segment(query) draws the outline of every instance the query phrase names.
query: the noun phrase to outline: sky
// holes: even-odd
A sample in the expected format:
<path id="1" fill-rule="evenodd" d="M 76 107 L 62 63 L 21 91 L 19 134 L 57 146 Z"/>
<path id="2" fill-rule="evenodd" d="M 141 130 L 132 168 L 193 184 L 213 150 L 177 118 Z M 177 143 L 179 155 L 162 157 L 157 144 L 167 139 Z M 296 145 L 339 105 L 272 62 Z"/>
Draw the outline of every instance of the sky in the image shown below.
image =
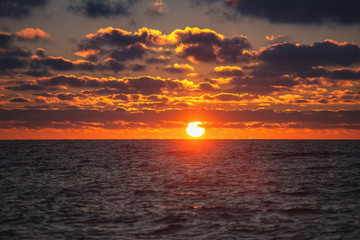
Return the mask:
<path id="1" fill-rule="evenodd" d="M 185 131 L 188 122 L 201 121 L 206 130 L 202 138 L 217 139 L 360 139 L 360 26 L 360 1 L 310 0 L 295 1 L 275 0 L 85 0 L 1 0 L 0 5 L 0 139 L 181 139 L 191 138 Z"/>

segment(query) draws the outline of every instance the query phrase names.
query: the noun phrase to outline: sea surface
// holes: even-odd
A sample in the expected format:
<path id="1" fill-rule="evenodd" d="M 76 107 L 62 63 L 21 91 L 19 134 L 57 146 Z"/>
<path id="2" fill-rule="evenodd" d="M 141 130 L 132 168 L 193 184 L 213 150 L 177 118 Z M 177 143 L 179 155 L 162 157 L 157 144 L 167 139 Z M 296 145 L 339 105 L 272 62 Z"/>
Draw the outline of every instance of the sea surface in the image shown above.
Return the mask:
<path id="1" fill-rule="evenodd" d="M 254 140 L 70 140 L 57 141 L 0 141 L 0 180 L 1 186 L 0 239 L 191 239 L 360 239 L 360 141 Z"/>

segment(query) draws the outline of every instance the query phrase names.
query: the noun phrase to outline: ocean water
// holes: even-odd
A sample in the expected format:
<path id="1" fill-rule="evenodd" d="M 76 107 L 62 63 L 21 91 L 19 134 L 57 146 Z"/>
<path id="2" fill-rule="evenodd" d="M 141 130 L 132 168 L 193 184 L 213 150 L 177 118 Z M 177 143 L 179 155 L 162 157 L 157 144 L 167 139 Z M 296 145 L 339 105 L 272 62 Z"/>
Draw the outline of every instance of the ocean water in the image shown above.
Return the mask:
<path id="1" fill-rule="evenodd" d="M 360 239 L 360 141 L 251 140 L 76 140 L 72 141 L 0 141 L 0 176 L 1 186 L 0 239 L 6 239 Z"/>

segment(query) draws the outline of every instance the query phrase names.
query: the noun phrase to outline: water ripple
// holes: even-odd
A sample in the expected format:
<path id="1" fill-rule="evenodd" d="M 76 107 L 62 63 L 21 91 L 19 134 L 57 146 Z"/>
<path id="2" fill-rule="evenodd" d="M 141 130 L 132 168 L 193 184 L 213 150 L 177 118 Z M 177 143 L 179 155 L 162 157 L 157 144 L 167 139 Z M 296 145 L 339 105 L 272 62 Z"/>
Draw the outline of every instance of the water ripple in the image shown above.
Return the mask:
<path id="1" fill-rule="evenodd" d="M 259 140 L 155 140 L 83 141 L 0 141 L 0 172 L 1 192 L 0 233 L 1 239 L 357 239 L 360 234 L 360 141 L 281 141 Z"/>

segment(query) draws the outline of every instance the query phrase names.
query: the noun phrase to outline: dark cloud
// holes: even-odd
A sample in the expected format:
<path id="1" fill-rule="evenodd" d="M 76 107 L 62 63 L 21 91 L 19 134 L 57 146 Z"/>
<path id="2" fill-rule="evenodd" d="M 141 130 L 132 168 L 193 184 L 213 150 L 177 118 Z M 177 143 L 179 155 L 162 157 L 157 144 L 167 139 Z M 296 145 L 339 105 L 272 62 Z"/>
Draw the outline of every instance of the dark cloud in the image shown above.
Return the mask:
<path id="1" fill-rule="evenodd" d="M 0 3 L 0 17 L 16 18 L 14 19 L 26 17 L 30 15 L 32 9 L 41 7 L 45 7 L 48 2 L 48 0 L 1 0 Z"/>
<path id="2" fill-rule="evenodd" d="M 14 46 L 12 46 L 13 41 L 15 38 L 12 34 L 5 32 L 0 32 L 0 74 L 4 74 L 11 75 L 15 73 L 12 70 L 25 67 L 29 64 L 30 60 L 29 59 L 31 55 L 31 52 L 27 49 Z"/>
<path id="3" fill-rule="evenodd" d="M 93 63 L 94 62 L 86 61 L 81 61 L 83 60 L 74 62 L 72 63 L 75 64 L 76 67 L 78 67 L 78 69 L 86 71 L 92 71 L 97 69 L 98 67 L 99 66 Z"/>
<path id="4" fill-rule="evenodd" d="M 150 101 L 161 102 L 165 101 L 166 103 L 169 99 L 168 98 L 164 96 L 155 95 L 151 95 L 146 98 L 146 99 Z"/>
<path id="5" fill-rule="evenodd" d="M 104 65 L 101 67 L 104 69 L 114 71 L 116 73 L 120 71 L 122 71 L 127 68 L 125 66 L 123 63 L 119 63 L 119 62 L 112 58 L 111 58 L 104 60 Z"/>
<path id="6" fill-rule="evenodd" d="M 345 102 L 349 102 L 350 103 L 355 102 L 359 102 L 360 98 L 360 94 L 348 94 L 346 95 L 340 97 L 342 98 L 339 98 Z"/>
<path id="7" fill-rule="evenodd" d="M 27 49 L 15 47 L 14 48 L 4 49 L 1 51 L 0 52 L 0 56 L 13 57 L 22 57 L 27 58 L 31 56 L 31 52 Z"/>
<path id="8" fill-rule="evenodd" d="M 98 69 L 102 69 L 102 66 L 89 61 L 83 60 L 73 61 L 66 59 L 62 57 L 44 56 L 42 57 L 33 57 L 32 59 L 31 66 L 31 70 L 37 70 L 42 68 L 42 69 L 42 71 L 29 72 L 32 73 L 36 75 L 37 74 L 41 75 L 43 72 L 43 74 L 47 74 L 47 70 L 41 67 L 49 67 L 53 69 L 54 70 L 60 71 L 81 70 L 90 71 Z"/>
<path id="9" fill-rule="evenodd" d="M 24 98 L 18 97 L 20 98 L 13 98 L 9 100 L 9 102 L 16 103 L 23 103 L 28 102 L 28 100 Z"/>
<path id="10" fill-rule="evenodd" d="M 79 87 L 85 87 L 88 85 L 89 85 L 87 80 L 71 76 L 67 76 L 59 75 L 57 76 L 45 79 L 39 80 L 37 81 L 39 85 L 47 87 L 50 86 L 50 87 L 55 86 L 60 86 Z"/>
<path id="11" fill-rule="evenodd" d="M 274 67 L 269 67 L 266 65 L 256 65 L 250 72 L 246 74 L 242 68 L 234 66 L 225 66 L 215 68 L 215 72 L 218 76 L 223 77 L 230 78 L 230 82 L 233 86 L 231 92 L 240 93 L 268 94 L 276 91 L 287 90 L 291 90 L 291 87 L 298 85 L 301 82 L 296 81 L 295 78 L 287 76 L 281 76 L 277 69 L 274 69 Z M 272 73 L 273 70 L 276 73 Z"/>
<path id="12" fill-rule="evenodd" d="M 27 66 L 27 61 L 23 59 L 17 57 L 7 56 L 3 56 L 1 53 L 0 55 L 0 74 L 5 74 L 9 73 L 6 71 L 9 70 L 19 68 L 23 68 L 23 67 Z"/>
<path id="13" fill-rule="evenodd" d="M 347 69 L 341 69 L 339 70 L 329 71 L 327 75 L 330 79 L 334 79 L 351 80 L 360 80 L 360 71 L 353 70 Z"/>
<path id="14" fill-rule="evenodd" d="M 162 43 L 170 43 L 166 41 L 165 36 L 160 33 L 162 32 L 155 31 L 151 29 L 145 28 L 140 29 L 137 33 L 132 33 L 118 28 L 108 27 L 106 28 L 102 28 L 98 30 L 95 34 L 88 34 L 86 39 L 82 40 L 79 45 L 80 51 L 87 50 L 91 49 L 102 50 L 104 46 L 111 46 L 124 47 L 141 43 L 151 45 L 158 45 Z"/>
<path id="15" fill-rule="evenodd" d="M 45 98 L 49 97 L 53 97 L 55 96 L 51 93 L 43 92 L 45 93 L 36 93 L 32 94 L 33 96 L 42 97 L 47 97 Z"/>
<path id="16" fill-rule="evenodd" d="M 36 55 L 39 57 L 46 57 L 45 50 L 41 48 L 37 48 Z"/>
<path id="17" fill-rule="evenodd" d="M 65 59 L 61 57 L 57 57 L 47 56 L 48 57 L 38 58 L 34 58 L 33 61 L 41 64 L 47 66 L 51 67 L 53 70 L 66 71 L 75 69 L 74 68 L 74 64 L 69 60 Z"/>
<path id="18" fill-rule="evenodd" d="M 254 85 L 246 85 L 242 84 L 234 83 L 234 87 L 228 91 L 232 93 L 243 94 L 249 93 L 253 94 L 264 95 L 272 94 L 271 93 L 283 90 L 283 88 L 273 86 L 271 83 L 267 85 L 263 84 L 259 85 L 252 84 Z"/>
<path id="19" fill-rule="evenodd" d="M 167 64 L 171 61 L 170 60 L 169 58 L 159 57 L 153 57 L 148 59 L 145 61 L 149 64 Z"/>
<path id="20" fill-rule="evenodd" d="M 198 85 L 200 90 L 203 92 L 214 92 L 220 90 L 216 88 L 210 83 L 206 82 L 203 82 Z"/>
<path id="21" fill-rule="evenodd" d="M 8 110 L 0 109 L 0 121 L 4 123 L 11 121 L 15 121 L 27 123 L 37 123 L 42 127 L 48 127 L 50 122 L 60 123 L 65 122 L 70 122 L 72 126 L 80 122 L 88 123 L 91 122 L 100 122 L 104 123 L 108 122 L 119 121 L 151 123 L 160 123 L 164 121 L 174 121 L 187 122 L 196 117 L 200 121 L 209 121 L 210 118 L 214 123 L 225 124 L 230 122 L 235 123 L 258 122 L 258 127 L 262 127 L 269 124 L 285 124 L 289 127 L 298 128 L 321 129 L 358 129 L 360 121 L 360 112 L 356 110 L 326 111 L 285 111 L 263 110 L 235 110 L 231 111 L 219 110 L 169 110 L 158 112 L 149 110 L 145 110 L 140 113 L 132 113 L 120 108 L 116 110 L 112 111 L 84 110 L 79 109 L 63 110 Z M 290 123 L 294 125 L 288 125 Z"/>
<path id="22" fill-rule="evenodd" d="M 300 100 L 295 100 L 294 103 L 301 103 L 299 104 L 303 103 L 307 103 L 310 101 L 303 99 L 298 99 Z"/>
<path id="23" fill-rule="evenodd" d="M 252 57 L 250 53 L 244 52 L 245 49 L 249 49 L 251 47 L 250 43 L 247 38 L 242 36 L 243 37 L 234 37 L 231 39 L 224 39 L 222 43 L 220 44 L 220 48 L 218 52 L 218 58 L 219 58 L 221 62 L 230 62 L 228 63 L 237 62 L 245 62 L 249 61 Z"/>
<path id="24" fill-rule="evenodd" d="M 293 87 L 302 83 L 291 77 L 283 76 L 273 77 L 259 76 L 255 76 L 243 77 L 233 77 L 230 83 L 234 86 L 230 92 L 241 93 L 263 94 L 267 95 L 274 92 L 287 91 L 291 91 Z"/>
<path id="25" fill-rule="evenodd" d="M 165 80 L 160 78 L 146 77 L 140 77 L 128 78 L 116 80 L 101 80 L 93 78 L 85 77 L 77 78 L 79 77 L 59 75 L 57 76 L 38 80 L 37 85 L 48 88 L 59 87 L 63 86 L 77 88 L 101 88 L 100 90 L 92 91 L 82 91 L 83 94 L 99 94 L 101 95 L 118 94 L 122 93 L 127 94 L 145 94 L 143 95 L 159 94 L 165 89 L 172 90 L 185 88 L 179 80 Z M 20 89 L 24 87 L 20 85 L 15 87 Z"/>
<path id="26" fill-rule="evenodd" d="M 8 48 L 13 40 L 13 36 L 9 33 L 5 32 L 0 32 L 0 48 Z"/>
<path id="27" fill-rule="evenodd" d="M 249 49 L 251 47 L 250 43 L 247 38 L 243 36 L 239 37 L 227 38 L 213 31 L 206 29 L 202 30 L 197 28 L 187 28 L 184 30 L 175 30 L 172 35 L 176 36 L 180 44 L 177 51 L 180 57 L 186 58 L 190 60 L 194 60 L 200 62 L 224 62 L 228 63 L 237 62 L 245 62 L 250 60 L 251 56 L 248 52 L 244 52 L 245 49 Z"/>
<path id="28" fill-rule="evenodd" d="M 142 77 L 138 78 L 135 78 L 129 79 L 129 84 L 132 88 L 136 89 L 139 93 L 147 95 L 161 93 L 161 89 L 165 87 L 166 85 L 165 81 L 160 79 L 156 79 L 148 77 Z"/>
<path id="29" fill-rule="evenodd" d="M 43 66 L 39 63 L 35 61 L 30 61 L 30 65 L 29 63 L 30 69 L 23 74 L 34 77 L 48 77 L 53 75 L 47 70 L 47 67 Z"/>
<path id="30" fill-rule="evenodd" d="M 259 51 L 257 58 L 261 63 L 248 68 L 249 72 L 247 78 L 233 78 L 233 83 L 239 85 L 261 85 L 291 87 L 299 84 L 302 82 L 295 79 L 298 77 L 303 78 L 303 82 L 307 84 L 320 84 L 316 79 L 323 77 L 329 80 L 355 80 L 359 79 L 359 74 L 357 70 L 348 69 L 328 70 L 323 67 L 336 67 L 341 66 L 345 67 L 354 66 L 360 62 L 360 50 L 359 46 L 353 43 L 340 43 L 330 40 L 325 40 L 327 41 L 315 43 L 311 45 L 285 43 L 273 45 Z M 315 78 L 315 80 L 309 81 L 308 78 Z"/>
<path id="31" fill-rule="evenodd" d="M 270 77 L 258 77 L 254 76 L 256 77 L 247 77 L 242 79 L 241 81 L 237 82 L 237 78 L 235 81 L 235 84 L 239 84 L 242 85 L 244 84 L 248 86 L 275 86 L 280 87 L 278 86 L 285 87 L 290 87 L 300 84 L 292 78 L 288 77 L 278 77 L 274 78 Z"/>
<path id="32" fill-rule="evenodd" d="M 116 95 L 115 95 L 113 99 L 116 100 L 120 100 L 127 101 L 129 99 L 127 95 L 123 94 L 118 94 Z"/>
<path id="33" fill-rule="evenodd" d="M 25 109 L 47 109 L 51 108 L 47 105 L 40 105 L 36 106 L 24 106 Z"/>
<path id="34" fill-rule="evenodd" d="M 360 50 L 359 46 L 353 43 L 338 43 L 331 40 L 326 40 L 328 41 L 314 43 L 313 45 L 298 45 L 290 43 L 286 43 L 274 45 L 260 52 L 259 59 L 272 65 L 295 66 L 303 67 L 304 66 L 325 66 L 334 65 L 349 66 L 360 62 Z"/>
<path id="35" fill-rule="evenodd" d="M 189 44 L 195 44 L 216 45 L 220 45 L 224 42 L 224 37 L 214 31 L 206 29 L 204 30 L 197 28 L 186 28 L 185 30 L 181 30 L 179 29 L 174 31 L 173 34 L 177 37 L 177 41 L 180 43 Z"/>
<path id="36" fill-rule="evenodd" d="M 131 66 L 131 70 L 135 72 L 144 71 L 146 70 L 146 66 L 144 65 L 138 64 L 134 64 L 136 65 Z"/>
<path id="37" fill-rule="evenodd" d="M 12 87 L 5 87 L 5 89 L 15 91 L 25 91 L 40 90 L 44 90 L 44 87 L 41 86 L 36 84 L 24 84 L 20 85 Z"/>
<path id="38" fill-rule="evenodd" d="M 252 57 L 250 53 L 243 51 L 251 47 L 250 43 L 245 36 L 239 36 L 230 38 L 226 38 L 220 34 L 208 29 L 190 28 L 188 27 L 183 30 L 177 29 L 168 35 L 164 35 L 159 31 L 146 28 L 139 29 L 137 32 L 133 33 L 117 28 L 107 27 L 109 28 L 100 29 L 94 34 L 87 35 L 87 39 L 83 40 L 79 45 L 79 51 L 100 49 L 105 46 L 121 48 L 110 51 L 109 56 L 120 61 L 124 61 L 128 59 L 142 58 L 147 52 L 152 50 L 144 47 L 144 45 L 157 46 L 168 46 L 177 47 L 177 53 L 180 57 L 199 62 L 240 62 L 249 61 Z M 147 61 L 150 63 L 165 62 L 165 58 L 152 58 Z"/>
<path id="39" fill-rule="evenodd" d="M 56 97 L 60 100 L 64 101 L 68 101 L 72 100 L 79 95 L 75 94 L 69 93 L 59 93 L 61 94 L 57 94 Z"/>
<path id="40" fill-rule="evenodd" d="M 326 104 L 328 103 L 328 100 L 324 99 L 320 99 L 322 100 L 318 100 L 319 103 Z"/>
<path id="41" fill-rule="evenodd" d="M 188 58 L 189 60 L 191 59 L 190 57 L 199 62 L 215 62 L 217 58 L 214 48 L 210 45 L 202 44 L 198 44 L 200 45 L 193 45 L 184 47 L 184 48 L 180 53 L 179 55 L 184 58 Z"/>
<path id="42" fill-rule="evenodd" d="M 328 70 L 324 68 L 313 68 L 302 72 L 297 73 L 300 77 L 305 78 L 318 78 L 322 77 L 326 78 L 330 80 L 360 80 L 360 72 L 359 70 L 347 69 L 346 68 L 342 69 L 332 70 Z"/>
<path id="43" fill-rule="evenodd" d="M 345 24 L 356 24 L 360 23 L 360 17 L 358 9 L 360 9 L 360 2 L 351 0 L 337 1 L 339 0 L 319 0 L 315 1 L 309 0 L 296 1 L 278 0 L 274 0 L 270 1 L 266 0 L 193 0 L 196 4 L 206 3 L 223 2 L 230 9 L 232 9 L 239 13 L 243 16 L 247 16 L 265 19 L 271 22 L 276 23 L 310 24 L 334 23 Z M 226 16 L 236 18 L 236 14 L 232 15 L 225 12 Z"/>
<path id="44" fill-rule="evenodd" d="M 140 44 L 135 44 L 121 50 L 111 50 L 109 54 L 110 57 L 118 61 L 122 61 L 120 62 L 136 59 L 142 59 L 143 57 L 146 53 L 146 51 L 143 46 L 139 45 Z"/>
<path id="45" fill-rule="evenodd" d="M 89 85 L 94 87 L 98 85 L 99 85 L 102 87 L 116 89 L 118 90 L 118 92 L 130 94 L 128 93 L 135 93 L 136 91 L 129 86 L 126 82 L 122 81 L 112 80 L 102 81 L 94 82 L 97 80 L 91 80 L 90 84 L 88 83 Z"/>
<path id="46" fill-rule="evenodd" d="M 24 74 L 29 76 L 36 77 L 48 77 L 53 75 L 48 71 L 46 70 L 29 70 L 24 73 Z"/>
<path id="47" fill-rule="evenodd" d="M 69 8 L 72 11 L 76 13 L 80 13 L 89 18 L 98 18 L 103 17 L 108 18 L 116 16 L 123 16 L 128 15 L 130 14 L 129 9 L 131 6 L 130 1 L 124 1 L 102 0 L 83 0 L 79 3 L 81 4 L 74 5 L 70 5 Z"/>
<path id="48" fill-rule="evenodd" d="M 95 90 L 85 90 L 81 92 L 82 94 L 89 95 L 108 95 L 119 94 L 124 91 L 122 91 L 122 90 L 110 88 L 101 88 L 103 89 Z"/>

